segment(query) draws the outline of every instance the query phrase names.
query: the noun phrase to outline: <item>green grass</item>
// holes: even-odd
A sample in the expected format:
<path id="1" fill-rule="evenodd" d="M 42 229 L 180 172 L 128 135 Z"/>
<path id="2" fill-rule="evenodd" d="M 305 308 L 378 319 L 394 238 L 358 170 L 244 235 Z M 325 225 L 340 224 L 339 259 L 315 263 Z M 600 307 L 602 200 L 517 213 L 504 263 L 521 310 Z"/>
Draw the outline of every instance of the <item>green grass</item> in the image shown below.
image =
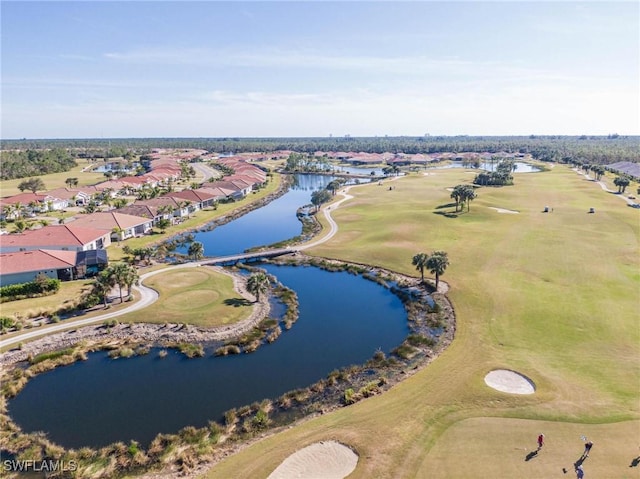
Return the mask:
<path id="1" fill-rule="evenodd" d="M 361 458 L 351 478 L 448 477 L 555 477 L 575 461 L 583 450 L 579 435 L 588 435 L 602 449 L 585 463 L 586 470 L 607 478 L 637 477 L 637 470 L 627 467 L 639 451 L 640 330 L 637 326 L 640 285 L 640 225 L 638 212 L 562 165 L 547 172 L 516 175 L 515 187 L 481 188 L 469 212 L 450 218 L 436 213 L 453 211 L 447 188 L 474 178 L 463 170 L 437 170 L 428 176 L 416 175 L 394 182 L 395 190 L 375 185 L 351 189 L 355 197 L 333 213 L 341 229 L 331 241 L 311 250 L 314 254 L 379 265 L 418 277 L 410 258 L 419 251 L 447 250 L 451 264 L 442 278 L 452 286 L 449 295 L 456 310 L 457 326 L 455 342 L 430 365 L 383 394 L 301 424 L 247 448 L 216 465 L 205 477 L 266 477 L 286 456 L 312 442 L 334 438 L 353 446 Z M 482 378 L 493 368 L 514 369 L 534 379 L 538 392 L 529 396 L 508 395 L 486 387 Z M 540 431 L 547 436 L 548 461 L 544 456 L 525 462 L 525 447 L 532 448 Z M 517 210 L 519 214 L 500 214 L 489 207 Z M 554 213 L 541 213 L 544 206 L 554 207 Z M 597 214 L 586 213 L 593 206 Z"/>
<path id="2" fill-rule="evenodd" d="M 78 178 L 78 186 L 84 186 L 92 185 L 107 180 L 103 173 L 90 172 L 92 171 L 83 172 L 82 169 L 94 164 L 84 159 L 76 160 L 77 166 L 68 172 L 55 173 L 38 176 L 43 180 L 47 190 L 51 190 L 67 186 L 64 181 L 68 178 Z M 0 196 L 11 196 L 20 193 L 18 186 L 25 178 L 10 180 L 4 180 L 0 182 Z M 96 163 L 95 166 L 98 166 L 102 163 Z"/>
<path id="3" fill-rule="evenodd" d="M 59 291 L 53 295 L 36 298 L 29 298 L 16 301 L 7 302 L 0 304 L 0 314 L 4 316 L 12 316 L 20 315 L 23 317 L 34 317 L 43 312 L 49 312 L 57 310 L 70 304 L 79 298 L 83 291 L 90 289 L 92 281 L 84 280 L 76 280 L 78 281 L 61 282 Z"/>
<path id="4" fill-rule="evenodd" d="M 122 316 L 118 318 L 121 322 L 166 323 L 182 323 L 205 327 L 212 327 L 231 324 L 247 318 L 252 310 L 252 303 L 246 300 L 234 291 L 232 278 L 207 267 L 183 268 L 171 270 L 158 274 L 146 280 L 145 285 L 157 290 L 160 296 L 158 301 L 147 308 L 140 311 Z"/>

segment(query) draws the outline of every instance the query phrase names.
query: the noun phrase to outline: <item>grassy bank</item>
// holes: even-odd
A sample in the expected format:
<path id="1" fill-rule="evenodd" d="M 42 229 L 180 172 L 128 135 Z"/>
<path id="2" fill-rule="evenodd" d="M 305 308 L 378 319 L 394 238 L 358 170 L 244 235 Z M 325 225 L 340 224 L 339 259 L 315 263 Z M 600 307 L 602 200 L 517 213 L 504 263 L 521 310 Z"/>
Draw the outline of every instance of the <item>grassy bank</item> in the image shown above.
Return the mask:
<path id="1" fill-rule="evenodd" d="M 307 422 L 254 445 L 216 465 L 205 477 L 266 477 L 288 455 L 312 442 L 333 438 L 353 446 L 361 456 L 353 478 L 442 477 L 554 477 L 580 457 L 583 434 L 603 447 L 585 462 L 585 469 L 596 477 L 633 477 L 629 464 L 638 454 L 638 386 L 640 382 L 640 332 L 637 327 L 640 276 L 638 212 L 562 165 L 547 172 L 517 175 L 513 187 L 479 189 L 470 211 L 454 216 L 447 188 L 471 181 L 474 175 L 463 170 L 439 170 L 395 181 L 393 190 L 375 185 L 351 189 L 354 198 L 332 214 L 341 228 L 333 240 L 312 250 L 314 254 L 381 266 L 417 276 L 410 259 L 419 251 L 447 250 L 451 263 L 443 278 L 451 285 L 450 296 L 457 313 L 457 339 L 439 359 L 385 394 Z M 513 396 L 485 387 L 484 374 L 495 368 L 516 369 L 533 379 L 538 389 L 533 396 Z M 533 448 L 538 433 L 544 432 L 553 453 L 525 462 L 525 448 Z M 504 208 L 518 213 L 500 213 L 491 208 Z M 543 206 L 553 207 L 553 213 L 542 213 Z M 587 213 L 594 206 L 596 214 Z"/>
<path id="2" fill-rule="evenodd" d="M 253 305 L 234 290 L 232 278 L 225 274 L 220 273 L 211 268 L 200 267 L 171 270 L 153 276 L 145 281 L 146 285 L 158 291 L 159 295 L 158 301 L 147 308 L 118 318 L 122 322 L 136 322 L 160 324 L 165 323 L 183 323 L 203 327 L 213 327 L 231 324 L 247 318 L 251 313 Z"/>

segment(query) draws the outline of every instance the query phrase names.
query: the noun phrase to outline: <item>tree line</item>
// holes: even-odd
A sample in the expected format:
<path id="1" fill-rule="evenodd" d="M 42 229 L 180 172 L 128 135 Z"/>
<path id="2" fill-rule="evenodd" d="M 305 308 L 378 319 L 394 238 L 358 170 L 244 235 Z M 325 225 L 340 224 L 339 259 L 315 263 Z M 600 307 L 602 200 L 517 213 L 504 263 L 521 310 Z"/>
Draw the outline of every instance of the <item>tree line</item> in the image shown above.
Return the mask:
<path id="1" fill-rule="evenodd" d="M 68 171 L 76 166 L 76 161 L 72 155 L 68 150 L 61 148 L 57 148 L 49 150 L 40 149 L 36 150 L 31 149 L 24 151 L 0 151 L 0 162 L 2 166 L 0 173 L 0 179 L 7 180 L 60 172 Z"/>
<path id="2" fill-rule="evenodd" d="M 132 151 L 142 154 L 154 148 L 198 148 L 214 153 L 273 152 L 280 150 L 289 150 L 304 153 L 339 151 L 352 151 L 374 153 L 404 153 L 408 154 L 454 152 L 484 152 L 495 153 L 502 152 L 530 154 L 543 161 L 566 162 L 572 159 L 579 159 L 589 163 L 606 164 L 621 161 L 640 162 L 640 144 L 637 136 L 614 135 L 603 136 L 443 136 L 349 137 L 281 138 L 149 138 L 119 139 L 3 140 L 3 149 L 66 149 L 81 157 L 94 155 L 107 156 L 115 155 L 122 156 Z"/>

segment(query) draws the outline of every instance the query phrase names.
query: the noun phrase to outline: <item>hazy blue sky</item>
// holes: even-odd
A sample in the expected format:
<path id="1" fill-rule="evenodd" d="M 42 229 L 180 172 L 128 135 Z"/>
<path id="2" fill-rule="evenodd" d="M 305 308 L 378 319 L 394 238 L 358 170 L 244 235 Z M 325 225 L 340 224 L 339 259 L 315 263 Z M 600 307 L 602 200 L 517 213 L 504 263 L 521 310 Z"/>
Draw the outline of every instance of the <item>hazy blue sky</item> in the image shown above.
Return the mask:
<path id="1" fill-rule="evenodd" d="M 320 136 L 431 135 L 608 134 L 639 134 L 640 86 L 639 6 L 637 2 L 227 2 L 147 1 L 13 2 L 1 0 L 2 112 L 1 137 L 6 138 L 185 136 Z"/>

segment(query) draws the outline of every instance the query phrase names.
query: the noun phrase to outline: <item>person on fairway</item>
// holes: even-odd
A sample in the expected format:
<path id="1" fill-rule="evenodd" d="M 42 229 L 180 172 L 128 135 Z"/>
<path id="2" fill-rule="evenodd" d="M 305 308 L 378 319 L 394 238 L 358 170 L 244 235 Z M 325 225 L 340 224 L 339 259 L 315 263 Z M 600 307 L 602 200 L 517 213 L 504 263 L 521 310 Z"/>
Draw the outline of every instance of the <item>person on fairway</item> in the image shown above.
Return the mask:
<path id="1" fill-rule="evenodd" d="M 582 456 L 582 459 L 587 459 L 585 458 L 589 457 L 589 454 L 593 445 L 593 442 L 591 441 L 587 441 L 585 444 L 585 449 Z"/>
<path id="2" fill-rule="evenodd" d="M 544 434 L 542 433 L 538 436 L 537 440 L 538 444 L 538 450 L 539 450 L 543 447 L 544 443 Z"/>

